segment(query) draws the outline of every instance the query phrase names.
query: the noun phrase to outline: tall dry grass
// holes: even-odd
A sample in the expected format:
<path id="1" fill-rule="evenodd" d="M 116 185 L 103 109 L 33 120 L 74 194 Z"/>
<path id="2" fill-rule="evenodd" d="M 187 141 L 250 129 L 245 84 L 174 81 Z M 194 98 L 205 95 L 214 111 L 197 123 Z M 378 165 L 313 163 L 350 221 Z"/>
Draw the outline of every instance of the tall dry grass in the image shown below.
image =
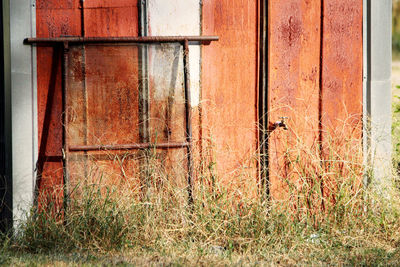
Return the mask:
<path id="1" fill-rule="evenodd" d="M 217 265 L 235 262 L 239 264 L 270 262 L 285 264 L 304 262 L 335 263 L 353 263 L 362 262 L 370 264 L 400 260 L 398 245 L 400 240 L 400 222 L 398 218 L 400 211 L 398 190 L 393 186 L 382 196 L 374 187 L 362 184 L 363 175 L 371 174 L 361 161 L 363 150 L 359 141 L 337 132 L 333 135 L 325 134 L 323 154 L 318 146 L 307 146 L 299 134 L 291 133 L 294 137 L 285 144 L 282 161 L 288 166 L 286 176 L 275 177 L 281 182 L 285 197 L 279 199 L 248 196 L 240 194 L 220 183 L 216 173 L 208 171 L 198 173 L 193 204 L 188 205 L 186 188 L 177 186 L 173 177 L 168 176 L 154 153 L 146 153 L 146 164 L 138 174 L 147 182 L 141 184 L 140 190 L 131 190 L 138 187 L 137 178 L 128 178 L 117 184 L 105 184 L 100 182 L 107 177 L 76 184 L 68 205 L 65 210 L 52 208 L 52 202 L 47 207 L 39 209 L 33 208 L 26 221 L 21 223 L 13 239 L 4 246 L 11 250 L 35 253 L 64 252 L 121 253 L 133 258 L 138 257 L 156 257 L 156 261 L 166 257 L 178 259 L 186 264 L 196 264 L 210 262 Z M 394 176 L 388 178 L 388 184 L 395 184 Z M 218 163 L 209 162 L 202 165 L 211 166 Z"/>

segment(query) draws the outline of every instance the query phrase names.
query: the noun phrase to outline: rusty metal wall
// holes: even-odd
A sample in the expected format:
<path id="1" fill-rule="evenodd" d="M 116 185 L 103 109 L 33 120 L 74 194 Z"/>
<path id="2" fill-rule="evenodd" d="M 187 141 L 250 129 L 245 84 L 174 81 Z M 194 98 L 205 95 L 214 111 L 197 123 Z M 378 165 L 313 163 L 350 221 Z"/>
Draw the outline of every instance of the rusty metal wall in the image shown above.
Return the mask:
<path id="1" fill-rule="evenodd" d="M 354 125 L 359 126 L 362 114 L 362 81 L 363 59 L 363 37 L 362 33 L 363 13 L 362 0 L 324 0 L 323 17 L 322 64 L 322 96 L 321 116 L 323 127 L 331 132 L 339 130 L 345 120 L 349 122 L 345 124 L 349 131 L 353 131 Z M 361 135 L 361 129 L 358 129 L 358 135 Z"/>
<path id="2" fill-rule="evenodd" d="M 39 120 L 39 152 L 38 173 L 39 203 L 43 203 L 48 196 L 54 201 L 61 203 L 64 192 L 63 184 L 67 182 L 69 189 L 79 184 L 96 183 L 112 186 L 123 184 L 139 194 L 147 182 L 143 166 L 150 162 L 153 170 L 158 165 L 160 179 L 154 183 L 166 182 L 161 180 L 165 178 L 182 188 L 188 188 L 186 150 L 185 146 L 177 145 L 171 149 L 152 150 L 147 153 L 143 151 L 122 149 L 108 149 L 101 151 L 97 149 L 86 151 L 82 147 L 108 147 L 121 145 L 123 147 L 145 142 L 158 143 L 186 143 L 186 134 L 184 82 L 184 56 L 182 43 L 162 44 L 70 44 L 67 54 L 69 59 L 66 68 L 66 102 L 67 116 L 65 125 L 66 133 L 63 138 L 63 124 L 61 85 L 61 58 L 62 48 L 39 48 L 38 54 Z M 138 36 L 138 14 L 137 1 L 87 1 L 38 2 L 38 37 L 78 36 L 99 37 Z M 144 84 L 148 87 L 149 112 L 146 122 L 141 121 L 142 99 L 140 94 Z M 67 147 L 76 148 L 64 155 L 64 166 L 68 166 L 68 171 L 63 174 L 62 142 L 66 139 Z M 147 51 L 145 59 L 140 52 Z M 147 75 L 142 74 L 146 66 Z M 143 140 L 146 132 L 148 140 Z"/>
<path id="3" fill-rule="evenodd" d="M 292 152 L 302 154 L 301 149 L 306 148 L 318 147 L 320 72 L 320 35 L 321 1 L 317 0 L 309 1 L 295 0 L 287 1 L 269 1 L 268 22 L 269 39 L 268 56 L 268 115 L 270 132 L 268 132 L 269 144 L 269 176 L 271 196 L 279 199 L 286 192 L 287 179 L 296 179 L 296 175 L 287 162 L 286 153 L 288 149 L 297 150 Z M 274 128 L 273 123 L 283 120 L 280 117 L 286 117 L 287 131 L 282 127 Z"/>
<path id="4" fill-rule="evenodd" d="M 336 0 L 314 1 L 292 0 L 290 1 L 269 1 L 269 61 L 268 90 L 269 118 L 270 124 L 281 121 L 280 117 L 287 117 L 287 131 L 280 126 L 269 133 L 269 163 L 271 196 L 277 198 L 283 198 L 287 193 L 289 184 L 296 185 L 299 181 L 298 177 L 306 170 L 294 166 L 297 158 L 307 171 L 317 173 L 320 168 L 314 162 L 325 162 L 333 152 L 339 158 L 349 157 L 348 153 L 349 139 L 353 140 L 354 152 L 357 153 L 357 146 L 361 149 L 362 117 L 362 54 L 362 0 L 346 1 Z"/>
<path id="5" fill-rule="evenodd" d="M 202 47 L 202 73 L 201 77 L 202 85 L 201 124 L 202 156 L 203 160 L 219 181 L 239 193 L 245 194 L 247 190 L 250 196 L 255 194 L 254 190 L 258 174 L 257 162 L 258 136 L 258 63 L 258 1 L 246 0 L 231 1 L 227 0 L 212 0 L 203 2 L 202 13 L 202 34 L 206 35 L 213 34 L 220 36 L 220 40 L 211 46 Z"/>
<path id="6" fill-rule="evenodd" d="M 362 105 L 362 0 L 284 0 L 268 2 L 268 121 L 272 124 L 269 133 L 269 170 L 272 195 L 278 198 L 284 193 L 284 179 L 298 175 L 288 167 L 285 155 L 286 149 L 301 144 L 303 149 L 317 149 L 323 140 L 325 131 L 335 128 L 350 116 L 350 133 L 360 137 Z M 243 0 L 212 0 L 201 2 L 201 23 L 203 35 L 219 35 L 220 41 L 201 49 L 201 82 L 194 80 L 198 100 L 193 102 L 197 145 L 199 167 L 211 172 L 221 182 L 237 192 L 254 195 L 259 181 L 259 134 L 258 130 L 259 76 L 259 6 L 257 1 Z M 99 145 L 132 143 L 140 140 L 139 87 L 140 67 L 138 46 L 103 46 L 87 45 L 72 47 L 70 51 L 71 60 L 69 70 L 71 120 L 72 126 L 68 135 L 73 145 Z M 57 37 L 63 35 L 108 37 L 106 36 L 138 36 L 138 17 L 137 2 L 132 0 L 108 1 L 80 0 L 37 0 L 37 37 Z M 38 102 L 39 152 L 38 171 L 41 175 L 40 186 L 43 192 L 49 192 L 54 196 L 62 196 L 62 178 L 61 49 L 39 47 L 37 52 L 38 64 Z M 150 104 L 149 131 L 151 142 L 175 142 L 184 137 L 183 58 L 181 45 L 153 45 L 148 51 Z M 171 177 L 177 177 L 182 170 L 174 171 L 175 166 L 184 166 L 184 150 L 177 152 L 166 151 L 158 153 L 167 173 L 172 171 Z M 96 161 L 100 169 L 119 174 L 110 180 L 121 179 L 121 166 L 105 158 Z M 82 176 L 87 176 L 90 163 L 76 160 L 74 170 Z M 150 33 L 162 34 L 161 22 L 150 15 Z M 132 173 L 137 171 L 137 157 L 131 153 L 125 162 Z M 287 130 L 272 125 L 286 116 Z M 84 158 L 90 156 L 100 158 L 98 151 L 75 154 Z M 156 0 L 149 3 L 155 14 L 166 12 L 156 6 Z M 173 5 L 173 12 L 179 13 L 179 7 Z M 192 7 L 197 9 L 197 1 L 191 1 Z"/>
<path id="7" fill-rule="evenodd" d="M 71 143 L 90 144 L 107 143 L 111 144 L 126 141 L 135 142 L 138 136 L 137 119 L 137 106 L 138 102 L 137 81 L 133 78 L 137 72 L 137 47 L 131 47 L 117 48 L 89 46 L 91 47 L 75 47 L 70 50 L 71 61 L 70 65 L 71 89 L 70 93 L 72 116 L 67 120 L 81 123 L 86 130 L 77 132 L 77 127 L 73 125 L 68 133 Z M 65 0 L 61 1 L 45 0 L 37 0 L 37 37 L 82 36 L 95 36 L 99 37 L 120 36 L 138 36 L 138 13 L 136 0 L 123 1 Z M 61 48 L 37 47 L 38 102 L 39 157 L 37 166 L 38 178 L 38 185 L 41 193 L 40 198 L 55 197 L 57 202 L 61 201 L 63 181 L 62 160 L 62 135 Z M 131 73 L 130 77 L 122 77 Z M 74 118 L 74 114 L 82 115 Z M 85 170 L 91 169 L 86 165 Z"/>

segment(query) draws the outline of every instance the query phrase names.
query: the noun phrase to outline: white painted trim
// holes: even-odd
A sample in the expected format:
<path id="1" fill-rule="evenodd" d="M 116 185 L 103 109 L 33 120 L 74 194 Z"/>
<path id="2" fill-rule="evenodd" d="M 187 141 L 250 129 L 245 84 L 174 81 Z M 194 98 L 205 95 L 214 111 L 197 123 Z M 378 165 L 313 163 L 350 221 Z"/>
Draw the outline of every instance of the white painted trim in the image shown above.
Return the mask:
<path id="1" fill-rule="evenodd" d="M 10 0 L 10 32 L 11 54 L 11 83 L 12 141 L 13 197 L 13 210 L 14 226 L 16 227 L 20 221 L 24 219 L 27 211 L 31 208 L 33 201 L 33 183 L 34 179 L 35 153 L 37 142 L 33 140 L 37 134 L 33 130 L 37 128 L 35 120 L 35 102 L 36 98 L 35 91 L 33 84 L 35 80 L 32 73 L 34 69 L 32 65 L 34 61 L 33 57 L 34 51 L 31 47 L 23 44 L 24 38 L 34 35 L 33 29 L 32 6 L 31 1 L 21 0 Z"/>
<path id="2" fill-rule="evenodd" d="M 32 102 L 32 131 L 33 133 L 32 137 L 33 141 L 33 153 L 32 157 L 33 163 L 33 167 L 32 171 L 33 175 L 32 186 L 34 191 L 37 180 L 36 165 L 38 159 L 38 112 L 37 89 L 37 50 L 36 46 L 31 46 L 32 52 L 31 68 L 32 70 L 32 94 L 33 98 Z M 36 0 L 32 0 L 31 7 L 31 37 L 36 37 Z"/>
<path id="3" fill-rule="evenodd" d="M 389 181 L 391 176 L 392 166 L 391 160 L 392 154 L 391 129 L 392 124 L 391 101 L 391 63 L 392 59 L 391 50 L 392 0 L 364 0 L 364 5 L 370 3 L 370 9 L 365 18 L 364 25 L 365 34 L 364 45 L 364 75 L 366 79 L 364 82 L 364 113 L 370 120 L 370 127 L 369 131 L 364 131 L 364 135 L 370 136 L 369 146 L 366 149 L 370 159 L 369 163 L 373 168 L 372 184 L 376 184 L 378 189 L 384 189 L 387 181 Z"/>

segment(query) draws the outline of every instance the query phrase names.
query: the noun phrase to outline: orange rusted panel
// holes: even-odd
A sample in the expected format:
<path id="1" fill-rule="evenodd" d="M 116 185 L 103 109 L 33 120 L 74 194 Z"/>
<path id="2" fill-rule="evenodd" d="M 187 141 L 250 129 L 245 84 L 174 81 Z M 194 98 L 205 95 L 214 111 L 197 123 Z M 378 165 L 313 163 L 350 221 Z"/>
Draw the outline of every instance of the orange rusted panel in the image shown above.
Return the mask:
<path id="1" fill-rule="evenodd" d="M 258 8 L 257 1 L 249 0 L 212 0 L 203 2 L 202 17 L 202 35 L 218 35 L 221 39 L 210 46 L 202 46 L 202 110 L 201 115 L 202 145 L 203 161 L 209 162 L 210 170 L 214 170 L 213 162 L 217 164 L 214 175 L 218 177 L 221 182 L 244 194 L 249 189 L 253 195 L 257 180 L 257 140 L 258 134 L 257 129 L 258 113 L 257 109 L 258 103 L 257 97 L 258 87 Z"/>
<path id="2" fill-rule="evenodd" d="M 71 146 L 88 145 L 109 145 L 139 143 L 138 114 L 139 110 L 138 103 L 138 88 L 139 84 L 138 77 L 138 48 L 134 46 L 108 46 L 86 45 L 85 47 L 77 46 L 70 48 L 70 58 L 68 89 L 69 101 L 68 105 L 70 114 L 68 134 L 69 142 Z M 132 182 L 132 178 L 137 183 L 134 176 L 135 162 L 137 158 L 136 151 L 131 152 L 123 151 L 92 151 L 85 154 L 75 152 L 70 162 L 71 184 L 76 184 L 83 181 L 108 185 L 116 185 L 127 181 Z M 131 166 L 128 170 L 127 165 Z"/>
<path id="3" fill-rule="evenodd" d="M 322 96 L 321 118 L 324 129 L 332 131 L 339 130 L 347 123 L 346 127 L 351 133 L 354 129 L 354 127 L 358 128 L 358 134 L 361 134 L 360 122 L 362 113 L 362 69 L 363 59 L 362 18 L 363 14 L 362 7 L 363 0 L 324 0 L 323 43 Z"/>
<path id="4" fill-rule="evenodd" d="M 360 184 L 362 179 L 362 100 L 363 36 L 363 0 L 324 0 L 322 64 L 321 117 L 321 137 L 323 151 L 322 155 L 324 162 L 323 166 L 326 173 L 336 173 L 325 178 L 324 184 L 325 192 L 325 198 L 335 202 L 336 181 L 338 177 L 356 178 L 354 184 Z"/>
<path id="5" fill-rule="evenodd" d="M 111 47 L 93 47 L 84 49 L 80 46 L 71 47 L 69 72 L 70 78 L 68 82 L 70 99 L 69 107 L 70 115 L 69 120 L 72 125 L 68 132 L 68 138 L 72 144 L 103 144 L 107 143 L 111 144 L 138 141 L 137 115 L 138 111 L 138 94 L 137 90 L 138 80 L 138 53 L 136 47 L 125 47 L 118 49 Z M 42 177 L 39 184 L 42 195 L 39 202 L 48 194 L 60 200 L 62 196 L 62 107 L 61 84 L 61 49 L 38 47 L 37 54 L 39 149 L 38 172 Z M 88 8 L 84 10 L 83 16 L 79 0 L 37 0 L 37 37 L 58 37 L 64 35 L 80 36 L 83 32 L 81 28 L 84 24 L 86 35 L 91 36 L 137 36 L 137 1 L 84 1 Z M 110 165 L 103 168 L 96 168 L 97 171 L 106 169 L 110 170 L 117 169 L 126 176 L 134 172 L 135 168 L 129 160 L 133 156 L 121 151 L 122 159 L 118 164 L 116 156 L 106 155 L 99 156 L 94 152 L 83 156 L 81 152 L 71 157 L 80 159 L 71 161 L 72 176 L 80 171 L 87 176 L 92 169 L 87 159 L 93 156 L 100 157 L 103 161 L 95 159 L 95 166 L 100 166 Z M 81 131 L 84 125 L 86 131 Z"/>
<path id="6" fill-rule="evenodd" d="M 84 6 L 86 9 L 93 8 L 107 8 L 126 7 L 137 7 L 137 0 L 117 0 L 119 1 L 111 0 L 85 0 L 84 2 Z"/>
<path id="7" fill-rule="evenodd" d="M 71 145 L 109 145 L 139 143 L 139 69 L 138 46 L 104 45 L 87 45 L 73 48 L 70 53 L 71 59 L 69 87 L 70 99 L 69 106 L 73 108 L 75 116 L 71 122 L 68 134 Z M 139 183 L 138 159 L 139 155 L 137 151 L 91 151 L 86 153 L 73 152 L 70 168 L 72 185 L 84 182 L 113 186 L 117 186 L 125 182 L 125 188 L 132 186 L 138 187 L 133 191 L 138 191 Z M 138 24 L 137 1 L 85 1 L 83 6 L 84 30 L 85 36 L 100 37 L 138 36 Z"/>
<path id="8" fill-rule="evenodd" d="M 138 36 L 138 16 L 136 4 L 135 5 L 123 7 L 91 8 L 85 9 L 85 35 L 89 37 L 107 37 L 130 36 Z"/>
<path id="9" fill-rule="evenodd" d="M 359 148 L 362 129 L 361 124 L 362 102 L 362 1 L 317 1 L 291 0 L 289 1 L 269 1 L 269 47 L 268 100 L 270 129 L 274 128 L 272 124 L 282 117 L 288 117 L 287 122 L 288 130 L 279 127 L 269 133 L 269 157 L 270 187 L 272 196 L 277 199 L 288 197 L 289 187 L 295 192 L 302 189 L 305 182 L 309 186 L 320 180 L 323 171 L 328 173 L 334 169 L 327 169 L 322 160 L 332 151 L 342 159 L 348 145 L 348 137 L 355 137 L 354 147 Z M 322 184 L 321 190 L 330 191 L 326 184 Z M 322 155 L 319 145 L 322 139 Z M 334 182 L 330 180 L 329 185 L 334 186 Z"/>
<path id="10" fill-rule="evenodd" d="M 84 16 L 85 20 L 84 24 L 86 36 L 101 37 L 135 36 L 138 36 L 138 17 L 137 0 L 120 0 L 116 1 L 112 0 L 101 1 L 95 0 L 86 0 L 83 5 L 84 9 Z"/>
<path id="11" fill-rule="evenodd" d="M 62 154 L 61 150 L 62 146 L 62 125 L 61 121 L 62 115 L 61 72 L 61 49 L 38 47 L 37 52 L 38 112 L 38 122 L 39 152 L 37 166 L 37 171 L 40 178 L 37 184 L 40 190 L 39 203 L 44 203 L 48 200 L 60 204 L 62 200 Z M 79 5 L 79 0 L 67 0 L 61 1 L 37 0 L 37 6 L 36 21 L 37 37 L 57 37 L 61 35 L 79 35 L 81 31 Z"/>
<path id="12" fill-rule="evenodd" d="M 319 92 L 320 28 L 320 7 L 321 1 L 317 0 L 310 1 L 301 0 L 269 1 L 269 13 L 268 22 L 269 40 L 268 63 L 269 67 L 268 74 L 268 101 L 270 129 L 269 136 L 269 169 L 270 191 L 273 198 L 282 199 L 287 194 L 289 182 L 295 184 L 300 170 L 292 169 L 291 158 L 299 157 L 306 161 L 307 152 L 317 147 L 318 137 Z M 281 120 L 281 117 L 286 117 L 287 131 L 282 127 L 274 129 L 272 124 Z"/>

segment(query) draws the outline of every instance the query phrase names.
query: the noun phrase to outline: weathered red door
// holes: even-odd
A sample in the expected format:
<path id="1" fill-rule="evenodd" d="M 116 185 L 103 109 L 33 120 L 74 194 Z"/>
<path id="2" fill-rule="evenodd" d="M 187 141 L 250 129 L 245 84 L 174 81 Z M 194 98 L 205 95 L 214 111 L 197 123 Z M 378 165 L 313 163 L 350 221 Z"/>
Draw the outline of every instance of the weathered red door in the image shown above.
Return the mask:
<path id="1" fill-rule="evenodd" d="M 270 190 L 273 197 L 282 198 L 287 192 L 289 184 L 296 185 L 298 175 L 312 175 L 313 164 L 319 164 L 326 154 L 345 145 L 346 138 L 355 138 L 355 144 L 360 144 L 361 138 L 362 94 L 362 0 L 277 0 L 268 2 L 268 119 L 273 130 L 268 133 L 269 142 L 268 149 Z M 282 120 L 281 117 L 287 117 L 285 123 L 288 129 L 271 125 Z M 333 144 L 333 139 L 338 139 L 340 143 Z M 295 167 L 295 162 L 304 161 Z M 308 168 L 308 173 L 303 172 Z M 316 173 L 318 168 L 314 168 Z"/>

